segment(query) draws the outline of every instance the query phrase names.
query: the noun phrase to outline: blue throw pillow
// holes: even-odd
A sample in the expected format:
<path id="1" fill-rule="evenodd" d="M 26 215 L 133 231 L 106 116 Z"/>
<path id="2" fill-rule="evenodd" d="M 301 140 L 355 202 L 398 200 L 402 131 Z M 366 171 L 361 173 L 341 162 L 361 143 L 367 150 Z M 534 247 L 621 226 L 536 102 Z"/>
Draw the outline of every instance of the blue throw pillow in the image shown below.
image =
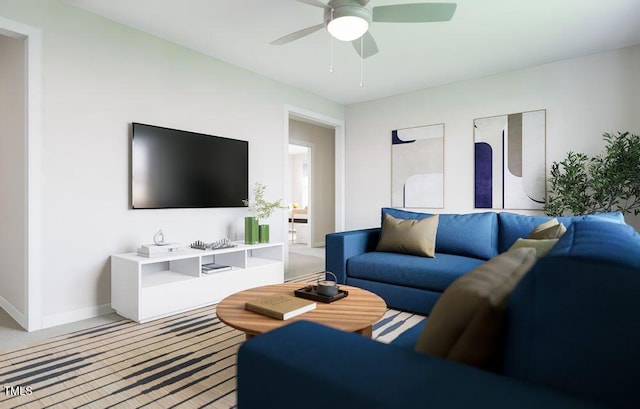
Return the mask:
<path id="1" fill-rule="evenodd" d="M 487 260 L 498 255 L 497 246 L 498 242 L 497 233 L 498 229 L 497 214 L 493 212 L 486 212 L 482 213 L 458 214 L 439 214 L 439 220 L 436 237 L 436 253 L 442 253 L 459 255 Z M 388 214 L 397 219 L 418 220 L 431 216 L 434 214 L 423 213 L 391 208 L 382 208 L 382 219 Z"/>

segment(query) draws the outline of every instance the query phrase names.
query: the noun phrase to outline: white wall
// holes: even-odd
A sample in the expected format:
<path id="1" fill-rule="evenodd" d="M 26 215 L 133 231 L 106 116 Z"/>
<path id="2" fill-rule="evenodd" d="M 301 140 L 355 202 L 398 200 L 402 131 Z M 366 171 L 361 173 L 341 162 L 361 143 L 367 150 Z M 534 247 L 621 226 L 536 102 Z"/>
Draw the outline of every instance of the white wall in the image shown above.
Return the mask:
<path id="1" fill-rule="evenodd" d="M 626 131 L 640 134 L 640 46 L 545 65 L 536 67 L 348 106 L 346 110 L 346 168 L 346 229 L 380 226 L 380 207 L 390 206 L 391 130 L 443 122 L 445 126 L 445 209 L 428 209 L 445 213 L 473 211 L 473 180 L 474 170 L 473 119 L 478 118 L 541 109 L 547 109 L 547 172 L 553 161 L 561 161 L 569 150 L 595 155 L 603 150 L 602 132 Z M 627 222 L 640 228 L 640 217 L 626 216 Z"/>
<path id="2" fill-rule="evenodd" d="M 150 242 L 154 233 L 162 227 L 167 240 L 188 243 L 197 239 L 212 240 L 224 237 L 239 239 L 243 233 L 242 219 L 247 212 L 243 209 L 201 209 L 129 210 L 129 125 L 134 121 L 250 141 L 250 187 L 256 180 L 266 184 L 269 197 L 284 197 L 285 149 L 283 145 L 285 106 L 292 105 L 333 118 L 344 119 L 344 108 L 340 105 L 252 73 L 66 5 L 58 0 L 0 0 L 0 15 L 5 18 L 42 29 L 44 42 L 42 144 L 41 168 L 42 236 L 43 327 L 47 327 L 110 311 L 109 255 L 134 250 L 140 244 Z M 272 225 L 283 225 L 282 231 L 272 228 L 272 241 L 285 241 L 285 211 L 273 216 Z"/>
<path id="3" fill-rule="evenodd" d="M 0 306 L 8 310 L 10 314 L 22 317 L 26 315 L 26 193 L 26 176 L 25 155 L 26 151 L 25 126 L 26 121 L 25 112 L 26 103 L 25 94 L 25 39 L 0 35 L 0 211 L 0 291 Z"/>
<path id="4" fill-rule="evenodd" d="M 335 231 L 335 186 L 334 182 L 335 176 L 335 130 L 292 119 L 289 123 L 289 136 L 291 140 L 306 142 L 312 145 L 311 171 L 312 189 L 310 196 L 311 202 L 309 206 L 311 223 L 311 242 L 313 246 L 323 246 L 326 234 Z"/>

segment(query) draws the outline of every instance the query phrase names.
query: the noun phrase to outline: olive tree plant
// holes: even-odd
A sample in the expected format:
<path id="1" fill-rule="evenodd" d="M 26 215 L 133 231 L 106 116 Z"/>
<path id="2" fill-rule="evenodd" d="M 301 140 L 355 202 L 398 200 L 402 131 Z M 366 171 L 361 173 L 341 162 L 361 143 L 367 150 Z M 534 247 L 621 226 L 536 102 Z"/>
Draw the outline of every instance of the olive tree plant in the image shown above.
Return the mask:
<path id="1" fill-rule="evenodd" d="M 248 207 L 250 212 L 254 213 L 257 218 L 261 220 L 266 220 L 274 213 L 276 209 L 284 208 L 281 203 L 282 199 L 272 202 L 268 201 L 264 199 L 266 187 L 263 183 L 256 182 L 253 189 L 254 201 L 252 202 L 247 199 L 243 199 L 243 204 Z"/>
<path id="2" fill-rule="evenodd" d="M 627 132 L 616 134 L 603 133 L 606 144 L 605 152 L 594 157 L 589 157 L 582 153 L 568 152 L 566 158 L 560 162 L 553 162 L 550 171 L 549 190 L 545 208 L 546 214 L 553 216 L 568 214 L 578 215 L 602 212 L 619 211 L 626 213 L 640 214 L 640 136 L 631 134 Z"/>

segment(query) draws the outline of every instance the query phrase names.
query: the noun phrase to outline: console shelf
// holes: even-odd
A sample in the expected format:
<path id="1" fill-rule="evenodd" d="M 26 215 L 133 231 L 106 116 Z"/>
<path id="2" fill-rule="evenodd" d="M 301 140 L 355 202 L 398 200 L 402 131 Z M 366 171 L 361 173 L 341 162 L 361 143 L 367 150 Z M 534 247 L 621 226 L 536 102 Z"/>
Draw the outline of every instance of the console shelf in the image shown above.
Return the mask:
<path id="1" fill-rule="evenodd" d="M 233 293 L 250 288 L 270 284 L 282 283 L 284 279 L 283 245 L 279 243 L 265 243 L 267 244 L 248 245 L 240 244 L 236 247 L 216 250 L 197 250 L 191 249 L 158 257 L 141 257 L 133 252 L 111 256 L 111 306 L 120 315 L 141 323 L 214 303 Z M 202 273 L 202 264 L 214 263 L 229 265 L 232 269 L 208 274 Z"/>

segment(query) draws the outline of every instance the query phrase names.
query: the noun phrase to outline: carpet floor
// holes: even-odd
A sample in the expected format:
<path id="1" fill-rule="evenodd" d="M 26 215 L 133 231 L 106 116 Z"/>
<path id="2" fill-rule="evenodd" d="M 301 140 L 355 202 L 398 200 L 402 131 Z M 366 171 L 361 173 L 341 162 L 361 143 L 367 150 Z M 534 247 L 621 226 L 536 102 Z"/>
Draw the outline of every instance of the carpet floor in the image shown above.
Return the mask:
<path id="1" fill-rule="evenodd" d="M 245 339 L 244 334 L 220 322 L 216 316 L 216 304 L 143 324 L 123 320 L 61 336 L 26 347 L 21 347 L 0 351 L 0 408 L 102 408 L 111 407 L 134 408 L 234 408 L 236 404 L 236 352 Z M 406 330 L 420 323 L 425 317 L 389 309 L 384 317 L 374 326 L 373 338 L 381 342 L 389 342 Z M 288 281 L 307 282 L 313 281 L 318 274 L 309 274 Z"/>

